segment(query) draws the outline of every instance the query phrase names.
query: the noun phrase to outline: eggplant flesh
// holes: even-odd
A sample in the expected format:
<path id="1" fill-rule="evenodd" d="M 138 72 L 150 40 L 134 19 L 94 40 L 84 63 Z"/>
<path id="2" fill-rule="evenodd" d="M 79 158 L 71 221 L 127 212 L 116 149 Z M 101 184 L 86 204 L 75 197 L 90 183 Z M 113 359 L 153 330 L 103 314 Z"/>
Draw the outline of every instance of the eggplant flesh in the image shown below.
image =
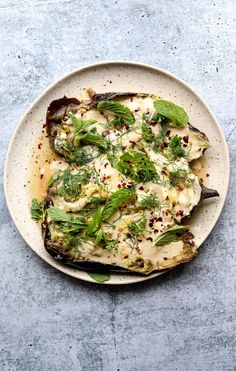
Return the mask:
<path id="1" fill-rule="evenodd" d="M 171 255 L 170 250 L 176 246 L 169 244 L 164 253 L 163 248 L 159 248 L 160 259 L 155 259 L 155 264 L 150 257 L 144 258 L 137 248 L 137 258 L 130 260 L 128 265 L 123 256 L 123 251 L 119 250 L 113 253 L 114 257 L 111 264 L 107 263 L 107 259 L 102 260 L 95 255 L 91 254 L 87 257 L 78 253 L 80 246 L 77 246 L 78 250 L 74 255 L 74 250 L 63 244 L 63 239 L 56 239 L 54 235 L 51 220 L 46 219 L 43 224 L 43 232 L 45 248 L 52 257 L 61 263 L 87 270 L 107 271 L 116 272 L 149 274 L 155 271 L 168 269 L 191 260 L 197 255 L 197 249 L 193 241 L 193 236 L 187 232 L 180 237 L 178 242 L 179 244 L 177 253 Z M 69 114 L 77 114 L 80 108 L 83 107 L 83 102 L 76 98 L 67 98 L 65 95 L 63 98 L 53 101 L 48 108 L 46 120 L 46 128 L 50 143 L 51 149 L 66 159 L 66 162 L 70 163 L 68 157 L 62 152 L 58 152 L 55 146 L 55 142 L 59 131 L 68 118 Z M 154 96 L 146 94 L 139 94 L 128 92 L 107 92 L 109 93 L 94 94 L 86 108 L 87 110 L 95 108 L 100 101 L 109 100 L 117 100 L 122 103 L 122 100 L 135 97 L 154 98 Z M 189 123 L 187 128 L 190 137 L 196 137 L 199 144 L 199 150 L 188 159 L 189 163 L 192 159 L 200 157 L 209 146 L 209 141 L 206 135 Z M 216 190 L 208 189 L 199 181 L 200 190 L 197 203 L 207 198 L 220 196 Z M 54 207 L 54 202 L 53 198 L 47 197 L 46 202 L 46 207 Z M 174 224 L 174 217 L 169 221 Z M 176 134 L 174 128 L 172 135 Z M 116 257 L 118 262 L 116 266 Z M 156 249 L 156 247 L 151 248 Z"/>

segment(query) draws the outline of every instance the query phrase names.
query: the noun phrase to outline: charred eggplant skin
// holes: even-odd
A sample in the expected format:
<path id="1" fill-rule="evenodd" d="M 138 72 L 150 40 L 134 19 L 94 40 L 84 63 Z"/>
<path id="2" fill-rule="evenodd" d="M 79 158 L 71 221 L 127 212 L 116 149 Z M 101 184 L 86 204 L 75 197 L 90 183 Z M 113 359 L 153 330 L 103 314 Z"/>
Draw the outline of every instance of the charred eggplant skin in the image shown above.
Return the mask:
<path id="1" fill-rule="evenodd" d="M 124 97 L 132 97 L 137 95 L 137 93 L 125 92 L 106 92 L 108 93 L 103 93 L 95 94 L 93 95 L 91 101 L 91 105 L 96 105 L 101 101 L 106 101 L 111 100 L 115 98 Z"/>
<path id="2" fill-rule="evenodd" d="M 202 190 L 201 193 L 201 201 L 205 199 L 215 197 L 219 197 L 219 194 L 217 190 L 207 188 L 201 181 L 199 182 Z"/>
<path id="3" fill-rule="evenodd" d="M 72 112 L 76 112 L 80 103 L 79 99 L 73 98 L 67 98 L 65 95 L 64 97 L 56 100 L 52 101 L 48 108 L 46 116 L 46 130 L 51 148 L 55 151 L 54 142 L 56 135 L 57 127 L 68 113 L 69 112 L 74 113 Z"/>

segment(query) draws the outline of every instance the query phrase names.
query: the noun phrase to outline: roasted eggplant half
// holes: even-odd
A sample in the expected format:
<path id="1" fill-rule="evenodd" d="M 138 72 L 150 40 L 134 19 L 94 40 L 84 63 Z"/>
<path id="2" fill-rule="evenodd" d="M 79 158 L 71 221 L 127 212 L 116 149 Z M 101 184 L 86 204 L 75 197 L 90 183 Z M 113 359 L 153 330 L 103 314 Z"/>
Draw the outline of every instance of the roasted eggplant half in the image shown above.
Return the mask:
<path id="1" fill-rule="evenodd" d="M 52 102 L 47 110 L 46 127 L 51 149 L 61 156 L 62 160 L 49 182 L 45 202 L 40 203 L 33 199 L 32 207 L 34 220 L 42 220 L 45 248 L 54 258 L 63 263 L 85 269 L 91 269 L 148 274 L 157 270 L 169 269 L 192 259 L 198 253 L 190 227 L 186 222 L 192 212 L 203 199 L 220 195 L 217 191 L 206 188 L 193 172 L 190 165 L 192 160 L 200 157 L 209 146 L 209 140 L 205 134 L 192 126 L 184 109 L 169 101 L 163 100 L 153 94 L 119 93 L 112 92 L 97 94 L 90 90 L 87 95 L 83 93 L 78 99 L 64 97 Z"/>

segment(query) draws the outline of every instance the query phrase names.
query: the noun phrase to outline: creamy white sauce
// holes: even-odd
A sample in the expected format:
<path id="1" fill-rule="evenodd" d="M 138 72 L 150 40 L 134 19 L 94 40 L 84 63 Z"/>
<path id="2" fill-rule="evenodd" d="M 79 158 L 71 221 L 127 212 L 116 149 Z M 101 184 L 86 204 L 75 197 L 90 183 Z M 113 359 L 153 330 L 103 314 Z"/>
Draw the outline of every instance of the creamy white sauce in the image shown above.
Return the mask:
<path id="1" fill-rule="evenodd" d="M 198 178 L 191 171 L 188 161 L 197 157 L 204 143 L 188 128 L 183 129 L 171 128 L 171 135 L 188 136 L 188 160 L 183 158 L 170 162 L 162 153 L 153 151 L 147 142 L 144 148 L 147 154 L 153 163 L 159 176 L 159 182 L 151 182 L 136 184 L 136 198 L 135 206 L 139 207 L 144 197 L 152 195 L 158 197 L 161 205 L 160 210 L 141 210 L 137 212 L 133 211 L 134 206 L 129 206 L 122 215 L 118 211 L 106 222 L 101 225 L 105 233 L 112 239 L 118 241 L 117 248 L 110 251 L 98 246 L 94 247 L 92 241 L 82 244 L 80 253 L 82 257 L 99 262 L 119 265 L 125 267 L 131 267 L 135 260 L 142 258 L 144 261 L 146 272 L 150 271 L 154 268 L 166 268 L 170 265 L 190 258 L 194 253 L 194 246 L 186 252 L 183 241 L 173 242 L 164 246 L 156 246 L 155 241 L 163 232 L 173 226 L 185 216 L 189 215 L 194 207 L 199 203 L 201 195 L 201 189 Z M 120 155 L 123 150 L 132 148 L 136 150 L 137 143 L 142 140 L 141 128 L 136 126 L 141 124 L 143 113 L 151 117 L 155 112 L 153 105 L 153 97 L 135 97 L 118 100 L 123 104 L 129 107 L 134 115 L 136 120 L 134 131 L 131 126 L 120 130 L 112 129 L 107 130 L 107 120 L 113 119 L 114 115 L 108 112 L 101 113 L 94 109 L 88 110 L 81 105 L 80 110 L 76 113 L 76 117 L 87 120 L 93 119 L 98 122 L 90 126 L 89 130 L 96 126 L 98 134 L 102 135 L 116 146 L 124 146 L 121 152 L 117 152 L 116 156 Z M 103 195 L 106 199 L 112 193 L 126 186 L 128 181 L 115 167 L 108 159 L 107 155 L 101 155 L 88 165 L 89 170 L 94 166 L 97 184 L 91 182 L 82 187 L 80 198 L 73 202 L 65 201 L 63 197 L 53 196 L 54 207 L 62 208 L 69 212 L 79 212 L 88 204 L 92 196 Z M 170 186 L 168 178 L 170 173 L 179 169 L 187 172 L 187 183 L 182 188 Z M 134 243 L 129 228 L 131 222 L 138 222 L 142 217 L 146 217 L 146 226 L 144 230 Z M 51 170 L 65 170 L 68 165 L 62 161 L 52 161 Z M 57 139 L 59 145 L 68 135 L 62 129 Z M 151 127 L 152 131 L 156 134 L 159 130 L 159 124 Z M 72 125 L 72 121 L 68 118 L 68 124 Z M 88 151 L 92 150 L 90 146 L 86 146 Z M 88 97 L 85 97 L 87 103 Z"/>

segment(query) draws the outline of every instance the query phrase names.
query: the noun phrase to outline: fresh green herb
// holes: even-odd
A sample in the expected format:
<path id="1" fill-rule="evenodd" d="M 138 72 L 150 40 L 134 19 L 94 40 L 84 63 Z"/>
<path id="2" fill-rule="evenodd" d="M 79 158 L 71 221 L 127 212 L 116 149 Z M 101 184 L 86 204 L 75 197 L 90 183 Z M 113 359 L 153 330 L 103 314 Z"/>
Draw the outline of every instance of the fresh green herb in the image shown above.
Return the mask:
<path id="1" fill-rule="evenodd" d="M 128 226 L 128 231 L 137 235 L 138 236 L 140 236 L 143 232 L 146 226 L 147 221 L 146 217 L 143 217 L 137 221 L 133 222 L 131 222 Z"/>
<path id="2" fill-rule="evenodd" d="M 50 218 L 51 219 L 56 222 L 69 222 L 71 221 L 71 217 L 67 214 L 65 210 L 59 208 L 51 207 L 46 210 L 48 215 Z"/>
<path id="3" fill-rule="evenodd" d="M 117 116 L 122 119 L 126 122 L 132 124 L 136 123 L 135 122 L 135 120 L 134 116 L 129 108 L 123 105 L 118 102 L 112 101 L 102 101 L 97 104 L 97 109 L 100 110 L 107 110 L 112 112 Z"/>
<path id="4" fill-rule="evenodd" d="M 118 130 L 122 128 L 125 123 L 124 119 L 121 117 L 116 117 L 116 118 L 110 121 L 109 126 L 111 126 Z"/>
<path id="5" fill-rule="evenodd" d="M 70 118 L 75 128 L 77 134 L 81 133 L 83 131 L 89 127 L 90 126 L 96 123 L 96 120 L 91 120 L 93 119 L 87 120 L 78 119 L 75 115 L 72 115 L 71 113 Z"/>
<path id="6" fill-rule="evenodd" d="M 60 174 L 56 173 L 52 175 L 48 183 L 48 186 L 50 186 L 54 184 L 55 181 L 56 183 L 57 179 L 58 181 L 59 175 Z"/>
<path id="7" fill-rule="evenodd" d="M 152 194 L 148 195 L 146 195 L 142 197 L 141 202 L 140 201 L 141 206 L 147 209 L 156 209 L 160 210 L 161 208 L 161 203 L 160 199 L 156 196 Z"/>
<path id="8" fill-rule="evenodd" d="M 186 170 L 178 169 L 178 170 L 170 172 L 169 175 L 169 181 L 171 186 L 175 187 L 181 183 L 184 183 L 186 181 L 187 175 L 188 175 Z"/>
<path id="9" fill-rule="evenodd" d="M 102 211 L 101 207 L 97 209 L 93 216 L 93 218 L 89 224 L 88 223 L 88 227 L 87 230 L 88 234 L 94 234 L 98 229 L 100 225 L 101 221 L 101 215 Z"/>
<path id="10" fill-rule="evenodd" d="M 103 137 L 101 135 L 90 133 L 85 133 L 87 134 L 75 136 L 74 140 L 75 140 L 77 145 L 81 144 L 79 143 L 89 144 L 96 145 L 94 146 L 100 147 L 106 149 L 108 145 L 108 141 Z"/>
<path id="11" fill-rule="evenodd" d="M 78 233 L 82 231 L 80 230 L 84 230 L 86 229 L 88 225 L 86 221 L 84 219 L 78 220 L 80 219 L 71 219 L 70 222 L 66 223 L 63 223 L 61 229 L 63 233 Z M 82 238 L 82 235 L 79 237 Z"/>
<path id="12" fill-rule="evenodd" d="M 90 154 L 86 153 L 81 147 L 75 147 L 72 143 L 68 142 L 63 142 L 63 145 L 57 146 L 56 148 L 56 152 L 63 155 L 69 163 L 76 163 L 81 166 L 85 165 L 93 160 L 95 158 Z"/>
<path id="13" fill-rule="evenodd" d="M 102 228 L 99 228 L 95 234 L 96 239 L 95 237 L 94 245 L 97 246 L 98 244 L 102 245 L 102 247 L 108 250 L 110 250 L 117 247 L 117 241 L 115 240 L 109 240 L 107 235 L 106 234 L 103 230 Z"/>
<path id="14" fill-rule="evenodd" d="M 136 182 L 138 183 L 143 182 L 147 182 L 157 177 L 158 175 L 154 166 L 153 162 L 143 153 L 132 150 L 124 152 L 120 159 L 116 165 L 117 169 L 125 175 L 128 176 Z"/>
<path id="15" fill-rule="evenodd" d="M 106 203 L 102 213 L 102 221 L 105 221 L 109 219 L 119 208 L 121 206 L 125 204 L 133 198 L 134 196 L 135 195 L 133 190 L 123 189 L 120 190 L 116 192 L 114 192 Z"/>
<path id="16" fill-rule="evenodd" d="M 59 181 L 61 181 L 61 183 L 58 189 L 58 194 L 62 196 L 68 196 L 72 198 L 74 198 L 80 194 L 81 188 L 81 183 L 83 183 L 87 180 L 89 179 L 89 174 L 87 170 L 83 169 L 78 170 L 78 172 L 74 174 L 68 169 L 66 169 L 59 178 Z"/>
<path id="17" fill-rule="evenodd" d="M 174 123 L 175 123 L 177 127 L 186 127 L 188 123 L 189 119 L 188 115 L 182 107 L 178 106 L 171 102 L 166 100 L 158 100 L 154 102 L 154 106 L 158 113 L 169 119 Z"/>
<path id="18" fill-rule="evenodd" d="M 165 124 L 170 123 L 171 120 L 157 112 L 155 112 L 151 118 L 150 121 L 154 123 L 158 123 Z"/>
<path id="19" fill-rule="evenodd" d="M 148 142 L 153 142 L 155 138 L 155 136 L 152 132 L 151 128 L 147 126 L 147 125 L 144 121 L 141 126 L 142 134 L 143 139 Z"/>
<path id="20" fill-rule="evenodd" d="M 169 123 L 164 123 L 162 124 L 161 125 L 159 131 L 155 138 L 156 143 L 159 144 L 163 144 L 166 132 L 168 131 L 170 127 Z"/>
<path id="21" fill-rule="evenodd" d="M 182 138 L 180 136 L 176 135 L 174 135 L 171 139 L 169 143 L 169 144 L 171 150 L 171 154 L 174 159 L 178 157 L 183 157 L 185 156 L 185 152 L 182 146 Z"/>
<path id="22" fill-rule="evenodd" d="M 155 241 L 154 245 L 155 244 L 157 246 L 162 246 L 170 244 L 171 242 L 178 241 L 184 232 L 189 230 L 189 226 L 177 225 L 174 226 L 168 229 L 159 235 Z"/>
<path id="23" fill-rule="evenodd" d="M 88 275 L 95 281 L 101 283 L 105 282 L 110 280 L 110 275 L 108 274 L 102 273 L 104 274 L 99 273 L 87 272 Z"/>
<path id="24" fill-rule="evenodd" d="M 32 219 L 37 220 L 35 221 L 43 220 L 44 218 L 45 211 L 45 207 L 44 202 L 39 202 L 34 198 L 33 200 L 32 198 L 31 209 L 31 215 Z"/>
<path id="25" fill-rule="evenodd" d="M 74 218 L 65 211 L 65 210 L 53 207 L 46 209 L 47 214 L 50 218 L 51 219 L 55 222 L 60 224 L 61 231 L 64 233 L 77 233 L 86 228 L 88 224 L 87 223 L 84 219 L 78 219 Z"/>

